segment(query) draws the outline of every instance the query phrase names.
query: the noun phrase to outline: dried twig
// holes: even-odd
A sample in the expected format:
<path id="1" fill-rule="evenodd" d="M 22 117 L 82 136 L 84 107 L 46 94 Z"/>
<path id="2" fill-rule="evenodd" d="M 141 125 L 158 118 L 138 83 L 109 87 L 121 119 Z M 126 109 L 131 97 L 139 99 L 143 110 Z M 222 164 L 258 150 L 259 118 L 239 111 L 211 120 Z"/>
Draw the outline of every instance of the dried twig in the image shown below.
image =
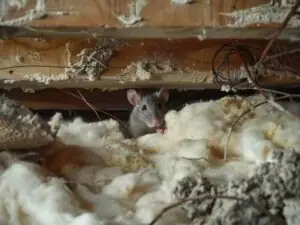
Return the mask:
<path id="1" fill-rule="evenodd" d="M 292 50 L 276 54 L 270 56 L 266 56 L 265 61 L 267 61 L 271 59 L 272 59 L 286 55 L 295 53 L 300 51 L 300 48 L 295 48 L 297 49 L 292 49 Z"/>
<path id="2" fill-rule="evenodd" d="M 209 159 L 205 158 L 206 157 L 194 158 L 184 157 L 180 157 L 178 158 L 183 159 L 191 161 L 199 161 L 203 160 L 209 163 L 210 163 Z"/>
<path id="3" fill-rule="evenodd" d="M 98 119 L 101 120 L 99 114 L 96 112 L 98 111 L 102 113 L 107 115 L 116 120 L 120 123 L 126 127 L 127 127 L 127 124 L 122 121 L 119 119 L 113 116 L 113 115 L 106 112 L 96 107 L 86 100 L 80 91 L 77 88 L 77 92 L 79 92 L 81 96 L 82 97 L 80 97 L 75 94 L 68 91 L 63 91 L 66 93 L 70 95 L 71 95 L 76 98 L 84 101 L 87 105 L 88 106 L 94 111 L 97 116 Z"/>
<path id="4" fill-rule="evenodd" d="M 251 74 L 251 72 L 248 67 L 239 50 L 236 45 L 234 41 L 232 41 L 233 47 L 234 45 L 235 50 L 238 54 L 242 61 L 243 65 L 244 66 L 246 71 L 246 75 L 249 81 L 255 88 L 256 89 L 265 97 L 266 101 L 275 108 L 276 108 L 281 111 L 287 114 L 291 115 L 291 113 L 284 109 L 282 106 L 275 102 L 273 98 L 268 96 L 266 92 L 262 90 L 262 89 L 258 83 L 253 78 Z"/>
<path id="5" fill-rule="evenodd" d="M 65 91 L 66 93 L 72 96 L 84 101 L 87 105 L 89 107 L 93 110 L 96 115 L 98 119 L 98 120 L 102 120 L 101 119 L 99 115 L 92 104 L 91 104 L 84 98 L 83 97 L 79 90 L 76 91 L 79 92 L 81 96 L 82 97 L 79 97 L 75 94 L 68 91 Z"/>
<path id="6" fill-rule="evenodd" d="M 269 66 L 269 68 L 276 68 L 276 69 L 278 68 L 284 70 L 285 74 L 289 73 L 295 76 L 296 76 L 300 77 L 300 74 L 296 71 L 288 66 L 284 65 L 281 64 L 283 63 L 278 62 L 280 61 L 275 58 L 270 59 L 278 65 L 278 67 L 274 65 L 275 66 Z"/>
<path id="7" fill-rule="evenodd" d="M 172 204 L 164 208 L 148 225 L 153 225 L 166 213 L 172 209 L 177 207 L 187 202 L 192 201 L 199 201 L 199 200 L 203 201 L 207 199 L 222 199 L 226 200 L 245 201 L 249 201 L 254 207 L 259 209 L 263 211 L 269 216 L 273 218 L 274 218 L 274 216 L 266 210 L 265 210 L 259 205 L 252 200 L 247 200 L 232 196 L 220 196 L 222 195 L 217 196 L 213 196 L 205 194 L 204 195 L 194 198 L 190 198 L 184 199 L 178 202 Z"/>
<path id="8" fill-rule="evenodd" d="M 224 161 L 226 161 L 227 160 L 228 146 L 231 135 L 234 128 L 239 121 L 245 116 L 253 110 L 253 109 L 258 107 L 264 104 L 268 103 L 268 101 L 264 101 L 262 102 L 261 102 L 257 104 L 243 112 L 240 116 L 236 118 L 229 129 L 225 145 L 224 152 Z"/>
<path id="9" fill-rule="evenodd" d="M 261 88 L 261 90 L 266 91 L 273 93 L 280 94 L 284 96 L 294 97 L 296 98 L 300 98 L 300 94 L 293 94 L 280 91 L 269 89 L 265 88 Z M 279 97 L 278 99 L 280 100 Z"/>
<path id="10" fill-rule="evenodd" d="M 300 0 L 297 0 L 295 4 L 291 10 L 287 15 L 285 19 L 279 28 L 272 37 L 272 38 L 268 43 L 266 47 L 261 55 L 260 60 L 257 62 L 256 67 L 257 67 L 262 63 L 264 62 L 267 56 L 267 54 L 273 44 L 279 36 L 280 34 L 285 28 L 289 22 L 290 20 L 295 14 L 300 5 Z"/>
<path id="11" fill-rule="evenodd" d="M 92 104 L 89 103 L 78 89 L 76 89 L 76 90 L 81 97 L 84 102 L 93 110 L 96 115 L 98 119 L 98 120 L 102 120 L 101 119 L 99 115 Z"/>
<path id="12" fill-rule="evenodd" d="M 236 125 L 240 120 L 254 109 L 267 103 L 269 103 L 269 101 L 267 100 L 260 102 L 256 104 L 250 108 L 244 111 L 240 116 L 236 118 L 229 129 L 225 145 L 224 152 L 224 161 L 226 161 L 227 160 L 228 146 L 231 135 L 233 130 Z M 288 94 L 283 92 L 279 92 L 282 94 L 284 94 L 286 95 L 276 98 L 276 100 L 280 100 L 289 98 L 292 96 Z M 297 97 L 300 97 L 300 95 L 297 95 Z"/>

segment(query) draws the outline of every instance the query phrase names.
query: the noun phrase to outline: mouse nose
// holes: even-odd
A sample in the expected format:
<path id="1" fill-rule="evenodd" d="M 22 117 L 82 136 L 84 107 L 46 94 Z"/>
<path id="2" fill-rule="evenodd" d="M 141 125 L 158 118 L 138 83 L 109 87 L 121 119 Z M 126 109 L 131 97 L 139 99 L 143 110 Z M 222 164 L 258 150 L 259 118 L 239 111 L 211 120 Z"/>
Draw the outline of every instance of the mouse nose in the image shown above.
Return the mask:
<path id="1" fill-rule="evenodd" d="M 163 123 L 156 118 L 153 118 L 152 121 L 152 125 L 155 127 L 157 127 L 161 125 Z"/>

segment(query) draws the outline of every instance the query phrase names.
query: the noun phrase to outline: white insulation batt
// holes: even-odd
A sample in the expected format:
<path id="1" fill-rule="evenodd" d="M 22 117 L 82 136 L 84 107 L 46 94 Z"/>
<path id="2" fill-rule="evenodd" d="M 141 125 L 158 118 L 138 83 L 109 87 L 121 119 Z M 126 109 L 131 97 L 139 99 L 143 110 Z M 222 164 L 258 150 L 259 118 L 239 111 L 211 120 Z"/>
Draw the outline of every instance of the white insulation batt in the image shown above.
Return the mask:
<path id="1" fill-rule="evenodd" d="M 86 164 L 71 164 L 65 159 L 65 165 L 61 167 L 61 173 L 65 177 L 50 176 L 37 165 L 20 161 L 8 153 L 0 153 L 1 170 L 0 187 L 0 224 L 25 225 L 83 225 L 116 224 L 124 225 L 147 224 L 153 220 L 163 208 L 177 201 L 173 191 L 178 181 L 191 174 L 200 173 L 213 182 L 226 182 L 238 179 L 245 179 L 258 164 L 270 160 L 270 153 L 279 149 L 293 149 L 300 152 L 300 120 L 296 117 L 285 114 L 267 105 L 261 106 L 242 118 L 232 131 L 228 144 L 227 161 L 223 161 L 223 156 L 229 129 L 236 118 L 251 106 L 251 100 L 259 97 L 245 99 L 238 97 L 226 97 L 216 101 L 201 102 L 187 105 L 180 111 L 170 111 L 166 116 L 167 131 L 164 135 L 155 133 L 143 136 L 137 140 L 125 140 L 119 129 L 118 121 L 109 120 L 92 123 L 85 123 L 81 118 L 77 118 L 70 122 L 63 122 L 58 132 L 58 137 L 63 143 L 81 146 L 81 152 L 79 157 L 84 157 L 85 152 L 92 152 L 104 160 L 99 162 L 95 157 L 86 158 Z M 172 224 L 186 222 L 185 213 L 180 207 L 172 210 L 159 220 L 157 224 Z M 292 110 L 295 114 L 300 113 L 300 108 L 293 103 L 284 105 Z M 82 208 L 83 200 L 91 206 L 90 210 Z M 72 183 L 75 187 L 73 191 L 67 187 L 65 183 Z M 77 149 L 74 154 L 79 154 Z M 65 149 L 61 148 L 62 154 Z"/>

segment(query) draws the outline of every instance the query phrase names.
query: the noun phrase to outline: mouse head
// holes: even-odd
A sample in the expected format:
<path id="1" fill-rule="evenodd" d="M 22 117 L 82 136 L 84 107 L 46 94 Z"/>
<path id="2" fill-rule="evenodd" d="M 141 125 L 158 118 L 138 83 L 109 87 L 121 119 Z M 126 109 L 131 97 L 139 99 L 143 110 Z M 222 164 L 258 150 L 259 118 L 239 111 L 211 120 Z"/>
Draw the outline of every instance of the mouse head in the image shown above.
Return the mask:
<path id="1" fill-rule="evenodd" d="M 142 95 L 136 92 L 135 90 L 131 89 L 127 91 L 127 98 L 130 104 L 131 104 L 135 107 L 134 110 L 135 115 L 139 117 L 139 119 L 145 123 L 149 128 L 159 128 L 164 126 L 164 117 L 168 110 L 166 106 L 166 104 L 169 98 L 169 93 L 167 89 L 161 88 L 159 91 L 151 94 Z"/>

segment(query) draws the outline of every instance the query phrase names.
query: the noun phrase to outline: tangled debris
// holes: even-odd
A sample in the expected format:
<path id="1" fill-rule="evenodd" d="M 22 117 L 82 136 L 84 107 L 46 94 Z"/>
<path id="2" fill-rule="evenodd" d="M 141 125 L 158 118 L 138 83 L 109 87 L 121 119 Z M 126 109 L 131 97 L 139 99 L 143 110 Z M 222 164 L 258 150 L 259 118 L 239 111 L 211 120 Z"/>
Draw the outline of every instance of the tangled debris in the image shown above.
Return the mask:
<path id="1" fill-rule="evenodd" d="M 143 19 L 142 15 L 141 17 L 141 12 L 143 8 L 147 5 L 147 1 L 145 0 L 133 0 L 128 6 L 129 12 L 128 10 L 128 15 L 116 15 L 116 18 L 121 22 L 124 27 L 131 27 L 138 26 L 142 25 Z"/>
<path id="2" fill-rule="evenodd" d="M 161 62 L 154 60 L 141 60 L 136 62 L 135 62 L 130 65 L 126 68 L 125 68 L 120 76 L 120 82 L 123 83 L 128 82 L 126 81 L 134 82 L 138 80 L 142 80 L 142 81 L 151 79 L 153 75 L 158 74 L 160 74 L 174 72 L 176 69 L 171 63 L 170 61 L 165 61 Z"/>
<path id="3" fill-rule="evenodd" d="M 254 24 L 277 23 L 281 23 L 284 19 L 291 9 L 292 4 L 288 2 L 286 3 L 285 4 L 283 1 L 279 4 L 274 4 L 270 3 L 268 4 L 264 4 L 251 8 L 239 10 L 227 13 L 219 13 L 222 15 L 230 18 L 233 19 L 233 24 L 229 24 L 228 26 L 235 27 L 245 27 Z M 299 22 L 299 18 L 295 17 L 290 20 L 289 25 L 289 26 L 294 27 L 298 27 L 300 23 Z"/>
<path id="4" fill-rule="evenodd" d="M 73 73 L 77 75 L 83 76 L 87 76 L 89 80 L 93 81 L 94 80 L 98 79 L 101 74 L 108 68 L 107 63 L 114 55 L 117 51 L 116 48 L 120 45 L 120 41 L 113 39 L 107 39 L 105 38 L 98 41 L 94 48 L 85 48 L 78 54 L 75 56 L 80 57 L 79 61 L 73 63 L 69 62 L 69 67 L 64 71 L 67 73 Z M 70 58 L 70 53 L 68 49 L 69 55 Z"/>
<path id="5" fill-rule="evenodd" d="M 28 21 L 47 18 L 49 16 L 55 16 L 73 14 L 75 13 L 73 13 L 65 11 L 50 11 L 46 10 L 46 5 L 45 0 L 36 0 L 36 3 L 34 8 L 30 8 L 30 9 L 26 11 L 24 15 L 16 18 L 10 19 L 12 18 L 8 18 L 8 13 L 10 9 L 10 7 L 14 7 L 18 10 L 23 9 L 28 5 L 28 1 L 26 0 L 2 0 L 0 4 L 0 24 L 3 25 L 18 25 L 26 23 Z"/>
<path id="6" fill-rule="evenodd" d="M 6 97 L 3 94 L 0 98 L 0 111 L 1 115 L 0 124 L 0 148 L 2 149 L 13 148 L 11 149 L 28 148 L 34 148 L 49 144 L 53 141 L 53 137 L 51 131 L 50 126 L 45 122 L 36 114 L 34 114 L 28 109 L 19 103 Z"/>
<path id="7" fill-rule="evenodd" d="M 48 85 L 51 83 L 49 82 L 58 81 L 68 80 L 70 78 L 68 74 L 63 73 L 58 75 L 47 75 L 40 73 L 29 73 L 31 74 L 26 74 L 25 73 L 24 78 L 30 80 L 28 81 L 32 81 L 42 83 L 46 85 Z"/>
<path id="8" fill-rule="evenodd" d="M 285 224 L 292 225 L 297 220 L 300 210 L 298 199 L 300 195 L 300 153 L 287 150 L 283 151 L 275 151 L 272 156 L 272 161 L 263 163 L 256 168 L 248 180 L 231 182 L 225 185 L 219 185 L 212 184 L 209 180 L 202 176 L 196 177 L 187 177 L 180 181 L 174 192 L 180 200 L 188 198 L 198 198 L 206 194 L 213 196 L 233 196 L 238 200 L 230 200 L 219 198 L 210 198 L 202 201 L 195 200 L 185 203 L 183 207 L 188 213 L 189 218 L 193 219 L 193 224 L 210 225 L 218 224 L 229 225 L 239 225 L 244 224 L 250 225 Z"/>

